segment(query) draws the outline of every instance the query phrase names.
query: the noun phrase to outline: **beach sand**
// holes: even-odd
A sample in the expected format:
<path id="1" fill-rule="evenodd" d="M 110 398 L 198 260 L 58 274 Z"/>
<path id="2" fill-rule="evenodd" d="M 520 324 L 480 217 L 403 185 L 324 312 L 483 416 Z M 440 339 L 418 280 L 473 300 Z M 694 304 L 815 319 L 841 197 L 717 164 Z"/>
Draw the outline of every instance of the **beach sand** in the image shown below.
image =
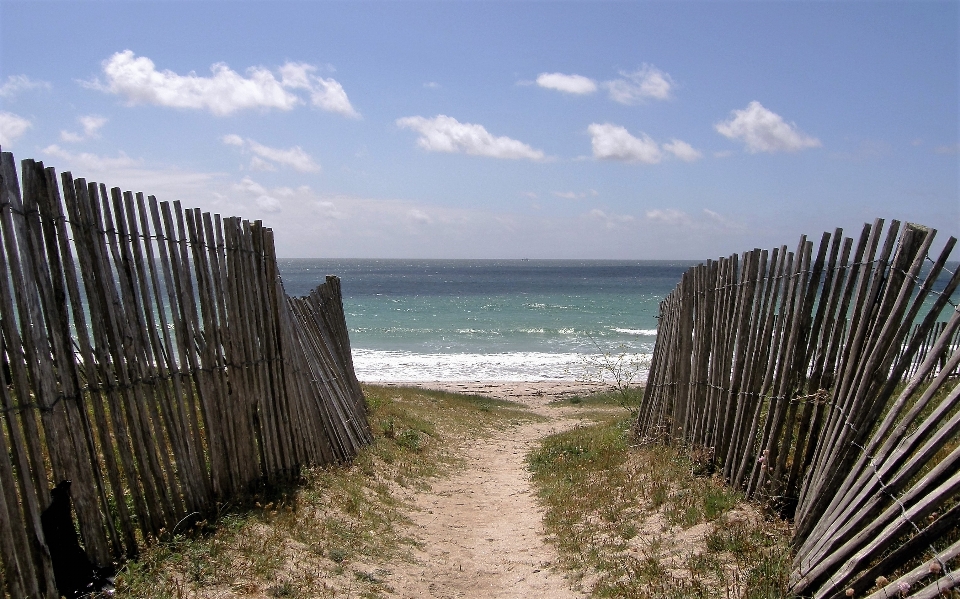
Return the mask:
<path id="1" fill-rule="evenodd" d="M 525 461 L 526 456 L 544 436 L 568 429 L 581 423 L 572 406 L 549 406 L 550 401 L 607 389 L 608 385 L 595 385 L 568 381 L 518 382 L 459 382 L 370 383 L 385 386 L 407 386 L 487 396 L 521 403 L 545 419 L 541 421 L 523 423 L 478 439 L 463 449 L 464 467 L 432 483 L 430 491 L 417 493 L 412 499 L 416 508 L 408 514 L 413 522 L 413 534 L 423 542 L 416 553 L 416 566 L 395 569 L 389 583 L 397 597 L 462 598 L 505 598 L 548 597 L 562 599 L 587 597 L 573 576 L 557 567 L 558 557 L 554 547 L 544 540 L 543 511 L 536 498 Z"/>
<path id="2" fill-rule="evenodd" d="M 612 390 L 612 385 L 575 381 L 551 380 L 546 381 L 523 382 L 507 381 L 443 381 L 421 382 L 393 382 L 371 381 L 369 385 L 414 387 L 459 393 L 484 395 L 498 399 L 513 401 L 526 405 L 532 409 L 541 407 L 555 400 L 568 398 L 577 395 L 582 396 L 601 391 Z"/>

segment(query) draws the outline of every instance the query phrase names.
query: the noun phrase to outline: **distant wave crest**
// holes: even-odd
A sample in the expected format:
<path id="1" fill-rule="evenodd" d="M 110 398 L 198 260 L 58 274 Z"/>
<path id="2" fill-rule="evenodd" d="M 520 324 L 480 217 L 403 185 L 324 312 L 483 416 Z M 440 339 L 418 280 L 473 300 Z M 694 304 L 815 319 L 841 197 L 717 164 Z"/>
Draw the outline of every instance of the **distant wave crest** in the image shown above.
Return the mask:
<path id="1" fill-rule="evenodd" d="M 514 352 L 485 354 L 471 353 L 439 353 L 429 354 L 399 351 L 372 350 L 354 348 L 352 354 L 358 380 L 369 382 L 384 381 L 457 381 L 461 380 L 496 381 L 580 380 L 592 373 L 588 365 L 592 359 L 595 363 L 600 355 L 576 353 Z M 645 380 L 648 372 L 641 371 L 636 379 Z M 638 361 L 650 356 L 637 354 Z"/>
<path id="2" fill-rule="evenodd" d="M 631 335 L 642 336 L 657 336 L 657 329 L 639 329 L 617 328 L 613 328 L 612 330 L 619 333 Z"/>

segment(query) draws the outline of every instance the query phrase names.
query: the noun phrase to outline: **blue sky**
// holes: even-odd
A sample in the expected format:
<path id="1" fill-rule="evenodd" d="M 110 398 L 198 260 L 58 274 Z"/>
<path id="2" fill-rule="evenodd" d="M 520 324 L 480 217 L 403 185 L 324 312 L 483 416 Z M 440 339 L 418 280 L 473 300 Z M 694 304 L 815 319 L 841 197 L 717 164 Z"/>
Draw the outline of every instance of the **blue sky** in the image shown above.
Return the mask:
<path id="1" fill-rule="evenodd" d="M 15 2 L 0 0 L 0 142 L 4 150 L 94 180 L 229 215 L 262 220 L 276 231 L 278 251 L 284 257 L 558 258 L 699 259 L 782 244 L 840 226 L 852 232 L 874 217 L 919 222 L 960 237 L 958 2 Z"/>

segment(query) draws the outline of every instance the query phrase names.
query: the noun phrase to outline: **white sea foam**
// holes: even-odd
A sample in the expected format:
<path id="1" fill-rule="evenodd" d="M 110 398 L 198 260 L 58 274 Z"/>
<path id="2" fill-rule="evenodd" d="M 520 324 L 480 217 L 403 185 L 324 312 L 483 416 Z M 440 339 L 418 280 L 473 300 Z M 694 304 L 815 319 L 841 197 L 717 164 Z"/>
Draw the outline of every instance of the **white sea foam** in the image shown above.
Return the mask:
<path id="1" fill-rule="evenodd" d="M 643 336 L 657 336 L 657 329 L 639 329 L 617 328 L 611 329 L 616 332 L 630 335 Z"/>
<path id="2" fill-rule="evenodd" d="M 391 351 L 360 349 L 353 348 L 353 360 L 358 379 L 365 382 L 388 381 L 456 381 L 460 380 L 499 381 L 579 380 L 596 373 L 590 369 L 589 364 L 598 362 L 600 356 L 580 353 L 511 352 L 486 354 L 470 353 L 444 353 L 426 354 L 403 351 Z M 642 370 L 634 380 L 641 381 L 646 379 L 647 372 Z M 639 354 L 634 357 L 640 362 L 649 355 Z"/>

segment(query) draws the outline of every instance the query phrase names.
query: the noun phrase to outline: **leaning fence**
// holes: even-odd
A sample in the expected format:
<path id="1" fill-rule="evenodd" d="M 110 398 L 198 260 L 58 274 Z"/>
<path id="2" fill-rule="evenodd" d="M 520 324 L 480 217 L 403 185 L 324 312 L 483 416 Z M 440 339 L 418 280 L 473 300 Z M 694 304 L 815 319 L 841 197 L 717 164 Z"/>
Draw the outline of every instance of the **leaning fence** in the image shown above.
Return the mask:
<path id="1" fill-rule="evenodd" d="M 746 494 L 793 518 L 795 555 L 788 587 L 798 597 L 933 597 L 960 584 L 960 574 L 953 571 L 960 551 L 960 391 L 956 377 L 960 356 L 957 346 L 960 312 L 954 298 L 960 275 L 945 268 L 956 241 L 952 236 L 935 256 L 930 251 L 936 231 L 917 225 L 891 222 L 884 236 L 882 219 L 864 226 L 858 240 L 824 232 L 816 252 L 804 235 L 793 253 L 785 245 L 768 252 L 759 249 L 692 267 L 661 305 L 657 344 L 636 426 L 639 436 L 708 450 L 715 471 Z"/>
<path id="2" fill-rule="evenodd" d="M 71 176 L 30 160 L 23 161 L 20 178 L 12 154 L 3 152 L 0 173 L 0 332 L 2 364 L 0 454 L 0 552 L 6 591 L 13 597 L 59 597 L 40 514 L 51 504 L 51 487 L 68 479 L 80 535 L 91 562 L 100 567 L 138 552 L 138 547 L 258 483 L 293 476 L 301 466 L 349 460 L 370 439 L 362 393 L 353 370 L 338 278 L 330 277 L 306 298 L 287 298 L 278 274 L 272 231 L 259 223 L 201 212 Z"/>

